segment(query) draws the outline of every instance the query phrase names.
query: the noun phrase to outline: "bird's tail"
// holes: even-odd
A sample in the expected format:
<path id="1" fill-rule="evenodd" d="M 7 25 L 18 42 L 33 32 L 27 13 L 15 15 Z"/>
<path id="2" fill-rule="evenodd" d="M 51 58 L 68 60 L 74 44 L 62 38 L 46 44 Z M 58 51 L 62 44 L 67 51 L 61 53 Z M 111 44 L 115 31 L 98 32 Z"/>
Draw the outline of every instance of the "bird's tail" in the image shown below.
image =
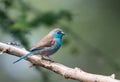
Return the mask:
<path id="1" fill-rule="evenodd" d="M 17 60 L 12 63 L 14 64 L 27 57 L 36 53 L 37 51 L 38 50 L 33 50 L 35 51 L 31 51 L 30 53 L 24 55 Z"/>

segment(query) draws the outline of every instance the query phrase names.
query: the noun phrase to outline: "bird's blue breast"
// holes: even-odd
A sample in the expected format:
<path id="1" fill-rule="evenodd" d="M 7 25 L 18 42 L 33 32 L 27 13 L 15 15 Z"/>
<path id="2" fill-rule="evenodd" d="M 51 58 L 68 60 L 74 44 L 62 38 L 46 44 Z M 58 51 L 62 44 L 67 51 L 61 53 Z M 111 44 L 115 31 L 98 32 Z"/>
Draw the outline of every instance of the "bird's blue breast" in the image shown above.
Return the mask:
<path id="1" fill-rule="evenodd" d="M 58 38 L 57 37 L 56 42 L 53 46 L 47 48 L 42 51 L 44 55 L 48 56 L 53 54 L 54 53 L 61 47 L 62 43 L 62 39 Z"/>

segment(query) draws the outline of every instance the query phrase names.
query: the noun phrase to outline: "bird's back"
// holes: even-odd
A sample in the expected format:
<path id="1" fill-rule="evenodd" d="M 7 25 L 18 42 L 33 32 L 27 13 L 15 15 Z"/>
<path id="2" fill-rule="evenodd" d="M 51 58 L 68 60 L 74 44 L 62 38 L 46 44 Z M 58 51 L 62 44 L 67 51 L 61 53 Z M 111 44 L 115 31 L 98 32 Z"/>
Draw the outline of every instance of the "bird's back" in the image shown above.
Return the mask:
<path id="1" fill-rule="evenodd" d="M 34 46 L 31 48 L 31 51 L 35 49 L 41 49 L 47 47 L 52 47 L 50 46 L 54 45 L 55 41 L 54 42 L 54 37 L 50 35 L 45 36 L 42 40 L 39 41 L 41 42 L 39 42 Z"/>

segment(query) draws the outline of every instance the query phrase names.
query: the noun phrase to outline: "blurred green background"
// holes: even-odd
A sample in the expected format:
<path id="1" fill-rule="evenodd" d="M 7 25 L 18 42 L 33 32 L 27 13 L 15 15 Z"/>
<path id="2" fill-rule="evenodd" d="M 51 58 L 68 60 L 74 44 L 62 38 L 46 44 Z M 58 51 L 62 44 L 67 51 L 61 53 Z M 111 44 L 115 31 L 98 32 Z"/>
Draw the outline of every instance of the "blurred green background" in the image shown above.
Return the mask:
<path id="1" fill-rule="evenodd" d="M 73 68 L 75 67 L 79 67 L 85 71 L 92 73 L 107 75 L 112 75 L 110 74 L 115 73 L 117 79 L 120 79 L 120 35 L 120 4 L 119 6 L 120 1 L 118 0 L 0 0 L 0 41 L 5 43 L 13 41 L 18 41 L 28 50 L 43 37 L 50 31 L 57 26 L 61 26 L 61 27 L 65 32 L 66 35 L 63 38 L 63 44 L 60 50 L 52 56 L 50 57 L 54 60 L 60 63 Z M 0 56 L 0 82 L 40 82 L 79 82 L 77 81 L 63 78 L 63 77 L 55 73 L 41 67 L 35 67 L 29 68 L 30 63 L 27 61 L 23 60 L 16 64 L 12 64 L 12 62 L 18 58 L 14 56 L 5 54 Z"/>

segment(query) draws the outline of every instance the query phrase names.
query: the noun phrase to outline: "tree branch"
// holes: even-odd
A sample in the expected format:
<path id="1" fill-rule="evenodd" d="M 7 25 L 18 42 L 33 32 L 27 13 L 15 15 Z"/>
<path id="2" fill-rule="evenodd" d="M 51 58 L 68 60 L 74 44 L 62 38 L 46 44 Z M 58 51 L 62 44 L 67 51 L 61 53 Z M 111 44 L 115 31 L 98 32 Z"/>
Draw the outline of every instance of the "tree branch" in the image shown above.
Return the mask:
<path id="1" fill-rule="evenodd" d="M 30 62 L 34 65 L 38 65 L 45 68 L 55 72 L 58 74 L 59 74 L 68 79 L 68 78 L 81 81 L 84 82 L 120 82 L 120 80 L 116 80 L 115 77 L 115 76 L 113 73 L 111 76 L 107 76 L 94 74 L 88 73 L 84 71 L 79 68 L 75 67 L 76 68 L 71 68 L 61 64 L 54 61 L 42 58 L 41 57 L 36 55 L 31 55 L 33 56 L 29 56 L 29 57 L 25 59 L 28 60 Z M 28 51 L 21 49 L 11 45 L 5 44 L 0 42 L 0 50 L 2 53 L 6 53 L 16 56 L 20 57 L 21 56 L 27 53 L 29 53 Z"/>

